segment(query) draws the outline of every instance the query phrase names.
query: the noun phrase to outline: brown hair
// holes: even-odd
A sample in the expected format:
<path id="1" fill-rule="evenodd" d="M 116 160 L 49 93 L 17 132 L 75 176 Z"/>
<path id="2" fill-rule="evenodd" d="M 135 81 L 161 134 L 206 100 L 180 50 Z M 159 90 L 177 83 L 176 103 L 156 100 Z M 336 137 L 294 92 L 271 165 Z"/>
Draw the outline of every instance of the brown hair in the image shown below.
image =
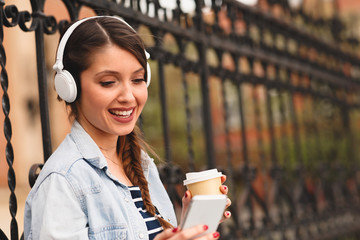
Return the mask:
<path id="1" fill-rule="evenodd" d="M 132 132 L 126 136 L 119 136 L 117 146 L 117 151 L 121 158 L 123 162 L 124 168 L 126 174 L 130 180 L 134 185 L 140 186 L 141 193 L 146 210 L 152 215 L 156 217 L 156 208 L 151 202 L 148 186 L 148 183 L 143 173 L 143 170 L 140 161 L 135 159 L 141 159 L 141 149 L 148 149 L 150 148 L 141 136 L 141 133 L 137 125 Z M 161 224 L 164 228 L 168 228 L 173 227 L 172 225 L 162 218 L 157 218 Z"/>
<path id="2" fill-rule="evenodd" d="M 80 81 L 80 74 L 91 65 L 92 56 L 96 51 L 100 51 L 103 47 L 109 44 L 114 44 L 126 50 L 135 56 L 146 71 L 147 61 L 143 42 L 137 33 L 123 22 L 112 17 L 100 17 L 87 20 L 78 26 L 72 33 L 65 46 L 63 60 L 64 68 L 71 73 L 75 80 L 78 88 L 77 100 L 81 94 Z M 144 175 L 141 163 L 141 149 L 152 152 L 150 147 L 144 141 L 137 126 L 130 134 L 123 136 L 119 136 L 117 144 L 117 152 L 124 166 L 125 172 L 127 176 L 133 184 L 139 186 L 141 191 L 144 204 L 147 211 L 158 219 L 165 229 L 173 226 L 162 218 L 157 218 L 155 206 L 152 204 L 148 187 L 148 183 Z M 78 111 L 76 101 L 72 103 L 66 103 L 70 108 L 69 118 L 78 119 Z M 147 79 L 147 71 L 145 73 L 144 79 Z"/>

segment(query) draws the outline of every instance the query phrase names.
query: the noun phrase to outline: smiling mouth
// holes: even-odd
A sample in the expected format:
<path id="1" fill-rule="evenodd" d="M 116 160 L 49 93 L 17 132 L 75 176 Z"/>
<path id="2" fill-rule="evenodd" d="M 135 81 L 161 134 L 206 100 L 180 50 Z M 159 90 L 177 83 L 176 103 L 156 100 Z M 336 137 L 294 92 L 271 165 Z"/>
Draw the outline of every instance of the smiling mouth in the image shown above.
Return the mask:
<path id="1" fill-rule="evenodd" d="M 133 112 L 134 109 L 132 109 L 127 111 L 113 110 L 109 110 L 109 111 L 111 114 L 116 116 L 117 117 L 122 118 L 126 118 L 130 117 Z"/>

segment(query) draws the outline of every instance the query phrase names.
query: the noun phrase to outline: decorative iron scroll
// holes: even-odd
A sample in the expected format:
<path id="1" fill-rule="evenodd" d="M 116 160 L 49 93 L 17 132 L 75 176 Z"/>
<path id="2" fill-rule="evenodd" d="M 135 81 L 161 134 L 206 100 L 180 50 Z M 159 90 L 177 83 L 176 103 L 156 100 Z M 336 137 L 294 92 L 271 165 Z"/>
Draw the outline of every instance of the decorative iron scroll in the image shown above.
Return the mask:
<path id="1" fill-rule="evenodd" d="M 179 0 L 172 9 L 155 0 L 62 0 L 72 22 L 76 20 L 84 7 L 93 9 L 94 14 L 119 15 L 137 29 L 145 28 L 148 32 L 145 37 L 151 38 L 147 47 L 153 67 L 154 80 L 149 91 L 160 100 L 157 112 L 144 114 L 141 119 L 141 127 L 148 138 L 147 131 L 153 127 L 148 119 L 160 119 L 161 125 L 157 131 L 161 133 L 164 163 L 159 166 L 159 172 L 177 212 L 181 207 L 184 172 L 216 167 L 226 174 L 230 193 L 232 218 L 220 225 L 221 239 L 338 239 L 342 237 L 357 239 L 360 234 L 360 200 L 359 159 L 356 147 L 359 143 L 360 83 L 360 59 L 353 52 L 360 49 L 358 40 L 344 37 L 344 24 L 336 17 L 328 20 L 312 18 L 301 9 L 292 10 L 286 0 L 277 1 L 267 0 L 268 9 L 275 7 L 282 9 L 282 16 L 277 16 L 259 7 L 250 7 L 233 0 L 193 1 L 194 8 L 192 12 L 185 11 Z M 17 204 L 15 189 L 14 153 L 11 142 L 10 100 L 8 94 L 9 81 L 6 69 L 6 50 L 3 45 L 5 28 L 18 27 L 25 32 L 35 32 L 39 97 L 44 155 L 44 161 L 31 167 L 28 180 L 32 186 L 45 161 L 51 154 L 47 77 L 45 63 L 44 34 L 53 34 L 65 28 L 69 21 L 44 14 L 45 0 L 30 0 L 32 11 L 19 11 L 17 7 L 0 0 L 1 5 L 0 54 L 2 98 L 2 106 L 5 117 L 4 124 L 4 134 L 6 141 L 5 157 L 8 164 L 8 183 L 10 190 L 9 208 L 12 219 L 10 225 L 10 239 L 19 239 L 19 231 L 16 220 Z M 174 121 L 175 109 L 182 114 L 183 121 Z M 176 69 L 176 74 L 170 75 L 166 72 L 170 66 Z M 0 239 L 8 239 L 4 232 L 0 230 Z M 181 102 L 172 103 L 177 93 Z M 166 39 L 172 39 L 170 48 Z"/>

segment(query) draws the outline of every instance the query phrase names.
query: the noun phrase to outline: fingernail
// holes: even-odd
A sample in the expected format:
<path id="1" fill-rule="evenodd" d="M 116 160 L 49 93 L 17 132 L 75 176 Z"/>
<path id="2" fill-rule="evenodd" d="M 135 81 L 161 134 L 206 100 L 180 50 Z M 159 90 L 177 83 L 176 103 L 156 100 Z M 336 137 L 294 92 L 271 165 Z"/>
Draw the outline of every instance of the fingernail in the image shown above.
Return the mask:
<path id="1" fill-rule="evenodd" d="M 227 190 L 227 186 L 224 186 L 224 190 Z"/>
<path id="2" fill-rule="evenodd" d="M 228 217 L 232 214 L 228 211 L 226 213 L 227 218 Z"/>
<path id="3" fill-rule="evenodd" d="M 205 231 L 208 230 L 208 226 L 206 225 L 204 225 L 203 228 Z"/>
<path id="4" fill-rule="evenodd" d="M 187 192 L 185 192 L 184 196 L 186 199 L 188 195 Z"/>
<path id="5" fill-rule="evenodd" d="M 178 231 L 178 228 L 173 228 L 172 231 L 174 233 Z"/>
<path id="6" fill-rule="evenodd" d="M 213 233 L 213 237 L 215 238 L 219 238 L 220 234 L 218 232 L 214 232 L 216 233 Z"/>

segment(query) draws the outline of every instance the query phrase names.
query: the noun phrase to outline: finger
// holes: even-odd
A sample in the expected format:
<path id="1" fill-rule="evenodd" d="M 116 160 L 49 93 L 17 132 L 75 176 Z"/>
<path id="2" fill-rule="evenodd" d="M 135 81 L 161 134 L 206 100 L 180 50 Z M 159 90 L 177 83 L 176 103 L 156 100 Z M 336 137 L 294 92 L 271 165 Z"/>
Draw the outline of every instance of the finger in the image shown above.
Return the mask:
<path id="1" fill-rule="evenodd" d="M 223 194 L 227 195 L 228 191 L 228 187 L 226 185 L 222 185 L 220 186 L 220 190 Z"/>
<path id="2" fill-rule="evenodd" d="M 158 233 L 154 239 L 155 240 L 164 240 L 168 239 L 173 236 L 174 236 L 178 229 L 176 228 L 172 229 L 168 228 L 169 229 L 166 229 L 162 232 L 159 234 Z"/>
<path id="3" fill-rule="evenodd" d="M 220 235 L 218 232 L 212 232 L 214 233 L 210 233 L 203 236 L 199 238 L 196 238 L 196 240 L 206 240 L 219 239 Z"/>
<path id="4" fill-rule="evenodd" d="M 220 219 L 220 223 L 221 223 L 230 218 L 231 216 L 231 212 L 229 211 L 225 211 L 221 220 Z"/>
<path id="5" fill-rule="evenodd" d="M 192 239 L 196 236 L 205 232 L 208 230 L 208 226 L 206 225 L 199 225 L 186 229 L 184 229 L 178 232 L 174 237 L 174 239 Z M 207 239 L 209 238 L 204 238 L 200 237 L 202 238 L 195 238 L 199 240 L 202 239 Z M 209 235 L 208 233 L 207 235 Z"/>
<path id="6" fill-rule="evenodd" d="M 187 208 L 190 202 L 192 197 L 190 192 L 188 189 L 184 194 L 183 198 L 182 199 L 183 208 Z"/>
<path id="7" fill-rule="evenodd" d="M 227 197 L 227 202 L 225 208 L 228 208 L 232 203 L 230 199 L 228 198 Z"/>
<path id="8" fill-rule="evenodd" d="M 221 178 L 221 183 L 223 184 L 226 180 L 227 176 L 226 178 L 226 175 L 222 175 Z"/>
<path id="9" fill-rule="evenodd" d="M 183 206 L 182 208 L 181 219 L 183 219 L 185 213 L 190 203 L 192 197 L 190 192 L 188 189 L 184 194 L 183 198 L 182 199 L 182 206 Z"/>
<path id="10" fill-rule="evenodd" d="M 231 217 L 231 212 L 229 211 L 225 211 L 220 221 L 220 223 L 221 223 Z M 231 205 L 231 201 L 228 197 L 227 201 L 227 205 L 226 203 L 225 209 L 226 209 Z"/>

